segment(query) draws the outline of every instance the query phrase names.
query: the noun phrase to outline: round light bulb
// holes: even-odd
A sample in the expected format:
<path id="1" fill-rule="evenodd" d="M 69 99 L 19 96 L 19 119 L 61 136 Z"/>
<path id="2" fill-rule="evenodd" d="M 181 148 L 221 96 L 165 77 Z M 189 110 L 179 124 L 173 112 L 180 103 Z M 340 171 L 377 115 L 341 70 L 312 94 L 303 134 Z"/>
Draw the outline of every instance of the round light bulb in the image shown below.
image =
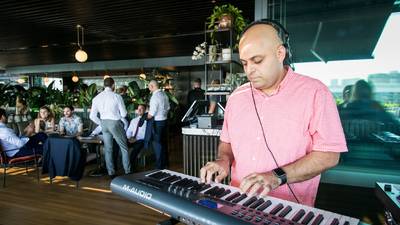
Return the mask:
<path id="1" fill-rule="evenodd" d="M 75 59 L 79 62 L 84 62 L 88 59 L 88 55 L 87 54 L 84 50 L 80 49 L 75 53 Z"/>
<path id="2" fill-rule="evenodd" d="M 75 82 L 75 83 L 79 81 L 79 77 L 77 75 L 73 75 L 72 77 L 72 81 Z"/>

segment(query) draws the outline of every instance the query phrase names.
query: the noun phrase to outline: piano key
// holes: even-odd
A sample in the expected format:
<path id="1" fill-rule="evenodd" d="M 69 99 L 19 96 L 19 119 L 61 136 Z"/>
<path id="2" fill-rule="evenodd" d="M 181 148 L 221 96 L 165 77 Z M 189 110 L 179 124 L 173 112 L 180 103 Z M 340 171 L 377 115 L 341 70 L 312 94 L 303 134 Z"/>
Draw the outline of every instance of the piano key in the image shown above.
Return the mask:
<path id="1" fill-rule="evenodd" d="M 159 180 L 168 176 L 170 176 L 170 175 L 164 172 L 160 171 L 153 173 L 147 176 L 150 177 L 151 177 L 155 179 Z"/>
<path id="2" fill-rule="evenodd" d="M 339 225 L 339 219 L 338 218 L 334 218 L 330 224 L 331 225 Z"/>
<path id="3" fill-rule="evenodd" d="M 219 195 L 216 196 L 216 197 L 221 199 L 223 197 L 229 194 L 230 192 L 231 194 L 231 190 L 229 189 L 225 189 L 225 191 Z"/>
<path id="4" fill-rule="evenodd" d="M 284 218 L 285 218 L 286 215 L 291 211 L 292 211 L 292 207 L 289 205 L 285 207 L 285 209 L 280 212 L 278 216 Z"/>
<path id="5" fill-rule="evenodd" d="M 266 202 L 261 198 L 258 199 L 258 200 L 249 206 L 249 208 L 254 209 L 255 209 L 263 203 Z"/>
<path id="6" fill-rule="evenodd" d="M 211 185 L 209 184 L 205 184 L 204 182 L 204 184 L 199 191 L 201 192 L 205 191 L 211 187 Z"/>
<path id="7" fill-rule="evenodd" d="M 215 192 L 213 191 L 217 191 L 215 190 L 220 189 L 216 186 L 213 187 L 204 192 L 204 194 L 209 195 L 213 195 L 211 194 Z"/>
<path id="8" fill-rule="evenodd" d="M 247 197 L 247 194 L 244 193 L 242 194 L 238 197 L 230 202 L 234 203 L 238 203 Z"/>
<path id="9" fill-rule="evenodd" d="M 305 225 L 309 223 L 314 217 L 315 216 L 313 212 L 310 211 L 310 213 L 309 211 L 301 222 L 301 224 L 304 224 Z"/>
<path id="10" fill-rule="evenodd" d="M 297 222 L 305 215 L 305 211 L 304 209 L 300 209 L 294 216 L 291 220 L 295 222 Z"/>
<path id="11" fill-rule="evenodd" d="M 275 215 L 282 209 L 284 208 L 283 204 L 281 203 L 277 204 L 269 213 Z"/>
<path id="12" fill-rule="evenodd" d="M 218 198 L 218 196 L 224 193 L 225 191 L 225 189 L 221 187 L 221 189 L 220 187 L 218 191 L 215 191 L 217 192 L 213 195 Z"/>
<path id="13" fill-rule="evenodd" d="M 272 203 L 270 200 L 268 200 L 265 202 L 256 209 L 262 211 L 269 207 Z"/>
<path id="14" fill-rule="evenodd" d="M 322 214 L 318 214 L 318 215 L 315 219 L 311 224 L 312 225 L 320 225 L 324 219 L 324 216 Z"/>
<path id="15" fill-rule="evenodd" d="M 225 199 L 227 201 L 231 201 L 241 195 L 240 194 L 239 192 L 236 192 L 232 194 Z"/>
<path id="16" fill-rule="evenodd" d="M 253 203 L 253 202 L 257 201 L 257 197 L 253 196 L 252 197 L 246 200 L 247 201 L 242 204 L 242 205 L 246 207 L 247 207 Z"/>
<path id="17" fill-rule="evenodd" d="M 174 175 L 172 176 L 171 176 L 161 180 L 162 181 L 166 183 L 170 184 L 180 179 L 181 178 L 175 175 Z"/>

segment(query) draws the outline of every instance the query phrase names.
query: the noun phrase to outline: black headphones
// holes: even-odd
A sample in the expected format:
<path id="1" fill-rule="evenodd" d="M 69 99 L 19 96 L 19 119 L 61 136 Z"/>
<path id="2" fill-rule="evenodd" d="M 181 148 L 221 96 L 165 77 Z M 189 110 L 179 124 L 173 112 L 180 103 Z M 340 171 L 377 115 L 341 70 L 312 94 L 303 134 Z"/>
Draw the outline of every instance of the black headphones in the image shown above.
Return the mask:
<path id="1" fill-rule="evenodd" d="M 283 25 L 278 22 L 274 20 L 268 19 L 261 19 L 251 23 L 247 26 L 244 29 L 241 35 L 242 36 L 247 30 L 255 25 L 262 24 L 268 25 L 273 27 L 277 32 L 280 38 L 283 43 L 282 45 L 284 46 L 286 50 L 286 54 L 285 58 L 283 62 L 284 65 L 288 65 L 292 67 L 292 55 L 289 40 L 289 34 L 287 30 L 285 29 Z"/>

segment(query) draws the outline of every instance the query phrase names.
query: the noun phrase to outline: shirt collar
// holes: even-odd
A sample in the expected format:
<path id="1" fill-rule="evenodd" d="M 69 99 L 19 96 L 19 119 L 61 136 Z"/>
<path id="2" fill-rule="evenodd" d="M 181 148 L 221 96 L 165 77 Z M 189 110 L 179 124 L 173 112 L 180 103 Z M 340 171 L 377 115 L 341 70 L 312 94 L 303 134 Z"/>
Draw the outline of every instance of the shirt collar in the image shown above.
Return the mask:
<path id="1" fill-rule="evenodd" d="M 290 66 L 286 66 L 287 70 L 286 74 L 284 78 L 280 83 L 275 91 L 270 95 L 269 96 L 265 94 L 265 93 L 260 90 L 254 88 L 254 89 L 256 92 L 257 93 L 262 94 L 260 95 L 271 97 L 278 94 L 281 91 L 289 84 L 290 80 L 292 80 L 294 76 L 294 72 Z"/>
<path id="2" fill-rule="evenodd" d="M 158 92 L 162 90 L 158 89 L 154 91 L 153 94 L 157 93 Z"/>
<path id="3" fill-rule="evenodd" d="M 105 87 L 104 90 L 105 91 L 111 91 L 113 90 L 109 87 Z"/>

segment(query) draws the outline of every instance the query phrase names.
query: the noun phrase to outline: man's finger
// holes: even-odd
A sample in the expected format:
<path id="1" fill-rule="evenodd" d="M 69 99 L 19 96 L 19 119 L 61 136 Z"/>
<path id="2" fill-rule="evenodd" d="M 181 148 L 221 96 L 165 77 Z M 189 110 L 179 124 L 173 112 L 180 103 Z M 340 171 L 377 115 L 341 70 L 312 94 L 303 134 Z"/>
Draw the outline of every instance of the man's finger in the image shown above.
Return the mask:
<path id="1" fill-rule="evenodd" d="M 258 190 L 263 186 L 259 183 L 258 182 L 254 183 L 252 187 L 251 186 L 248 192 L 248 195 L 251 196 L 253 196 L 258 193 Z"/>
<path id="2" fill-rule="evenodd" d="M 267 197 L 268 193 L 272 190 L 271 189 L 270 185 L 263 185 L 262 189 L 263 187 L 263 189 L 261 193 L 260 192 L 260 197 L 264 198 L 262 197 Z"/>
<path id="3" fill-rule="evenodd" d="M 240 189 L 244 192 L 248 192 L 246 191 L 255 183 L 256 183 L 255 175 L 253 174 L 249 174 L 251 175 L 246 176 L 242 181 L 240 185 Z"/>
<path id="4" fill-rule="evenodd" d="M 227 174 L 224 169 L 220 168 L 220 170 L 218 172 L 218 176 L 216 176 L 215 181 L 216 183 L 220 183 L 227 175 Z"/>

